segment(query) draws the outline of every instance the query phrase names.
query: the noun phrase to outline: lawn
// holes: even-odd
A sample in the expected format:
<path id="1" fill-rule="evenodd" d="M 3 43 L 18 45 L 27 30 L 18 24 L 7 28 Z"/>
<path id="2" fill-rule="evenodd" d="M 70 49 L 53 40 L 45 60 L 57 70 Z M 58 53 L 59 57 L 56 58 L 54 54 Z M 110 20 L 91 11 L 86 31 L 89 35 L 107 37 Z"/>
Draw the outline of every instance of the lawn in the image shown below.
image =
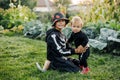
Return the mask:
<path id="1" fill-rule="evenodd" d="M 78 73 L 59 72 L 57 71 L 50 70 L 44 73 L 41 72 L 37 70 L 35 63 L 35 62 L 39 62 L 42 66 L 46 58 L 46 44 L 44 41 L 36 40 L 25 38 L 21 36 L 17 36 L 11 37 L 0 35 L 0 80 L 120 80 L 120 57 L 108 54 L 99 54 L 91 52 L 91 54 L 88 60 L 90 71 L 87 75 L 83 75 L 78 72 Z M 76 56 L 71 56 L 76 58 L 78 57 Z"/>

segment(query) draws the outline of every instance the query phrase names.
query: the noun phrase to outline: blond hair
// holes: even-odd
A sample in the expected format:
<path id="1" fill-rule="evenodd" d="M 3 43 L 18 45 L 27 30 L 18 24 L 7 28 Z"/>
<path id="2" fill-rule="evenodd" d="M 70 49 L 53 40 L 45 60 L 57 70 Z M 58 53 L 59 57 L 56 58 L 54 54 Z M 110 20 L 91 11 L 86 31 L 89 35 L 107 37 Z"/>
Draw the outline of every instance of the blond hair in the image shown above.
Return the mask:
<path id="1" fill-rule="evenodd" d="M 83 26 L 83 22 L 81 18 L 78 16 L 74 16 L 71 21 L 71 24 L 75 23 L 73 24 L 80 23 L 81 23 L 81 26 Z"/>

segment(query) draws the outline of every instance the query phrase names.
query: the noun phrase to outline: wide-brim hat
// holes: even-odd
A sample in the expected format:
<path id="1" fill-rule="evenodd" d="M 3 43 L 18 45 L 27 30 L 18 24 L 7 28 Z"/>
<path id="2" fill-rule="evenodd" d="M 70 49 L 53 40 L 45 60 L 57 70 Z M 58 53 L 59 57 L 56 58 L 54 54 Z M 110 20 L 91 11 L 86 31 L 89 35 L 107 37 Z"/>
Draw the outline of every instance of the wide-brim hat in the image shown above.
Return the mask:
<path id="1" fill-rule="evenodd" d="M 65 16 L 61 13 L 57 12 L 59 13 L 55 13 L 52 19 L 52 26 L 55 26 L 55 23 L 60 20 L 65 20 L 66 24 L 68 24 L 69 20 L 70 19 L 65 18 Z"/>

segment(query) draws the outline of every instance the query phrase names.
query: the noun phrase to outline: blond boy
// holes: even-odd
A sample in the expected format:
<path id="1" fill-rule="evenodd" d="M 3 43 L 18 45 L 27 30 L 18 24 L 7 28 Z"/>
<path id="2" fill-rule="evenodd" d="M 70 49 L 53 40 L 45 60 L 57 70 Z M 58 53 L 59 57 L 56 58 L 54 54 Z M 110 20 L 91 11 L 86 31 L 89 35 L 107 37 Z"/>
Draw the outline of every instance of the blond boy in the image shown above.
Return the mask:
<path id="1" fill-rule="evenodd" d="M 82 48 L 88 47 L 87 48 L 86 52 L 82 53 L 83 54 L 79 54 L 80 66 L 82 68 L 82 72 L 80 73 L 85 74 L 89 72 L 89 70 L 87 60 L 88 56 L 89 58 L 90 50 L 88 44 L 89 39 L 88 38 L 86 34 L 82 31 L 81 30 L 83 26 L 83 22 L 81 18 L 78 16 L 74 16 L 76 17 L 73 17 L 71 21 L 71 25 L 72 33 L 69 39 L 68 38 L 68 43 L 74 42 L 75 46 L 76 47 L 80 46 Z"/>

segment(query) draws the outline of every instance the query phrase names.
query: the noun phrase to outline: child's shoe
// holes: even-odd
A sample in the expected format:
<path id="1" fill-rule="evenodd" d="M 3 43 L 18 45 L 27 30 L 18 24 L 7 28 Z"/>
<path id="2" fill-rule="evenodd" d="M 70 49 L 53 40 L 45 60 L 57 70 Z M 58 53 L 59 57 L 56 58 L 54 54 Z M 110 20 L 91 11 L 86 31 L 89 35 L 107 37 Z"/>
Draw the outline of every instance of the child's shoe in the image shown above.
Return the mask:
<path id="1" fill-rule="evenodd" d="M 81 73 L 82 74 L 87 74 L 90 70 L 87 66 L 85 69 L 84 67 Z"/>
<path id="2" fill-rule="evenodd" d="M 80 66 L 80 69 L 83 70 L 84 66 Z"/>

